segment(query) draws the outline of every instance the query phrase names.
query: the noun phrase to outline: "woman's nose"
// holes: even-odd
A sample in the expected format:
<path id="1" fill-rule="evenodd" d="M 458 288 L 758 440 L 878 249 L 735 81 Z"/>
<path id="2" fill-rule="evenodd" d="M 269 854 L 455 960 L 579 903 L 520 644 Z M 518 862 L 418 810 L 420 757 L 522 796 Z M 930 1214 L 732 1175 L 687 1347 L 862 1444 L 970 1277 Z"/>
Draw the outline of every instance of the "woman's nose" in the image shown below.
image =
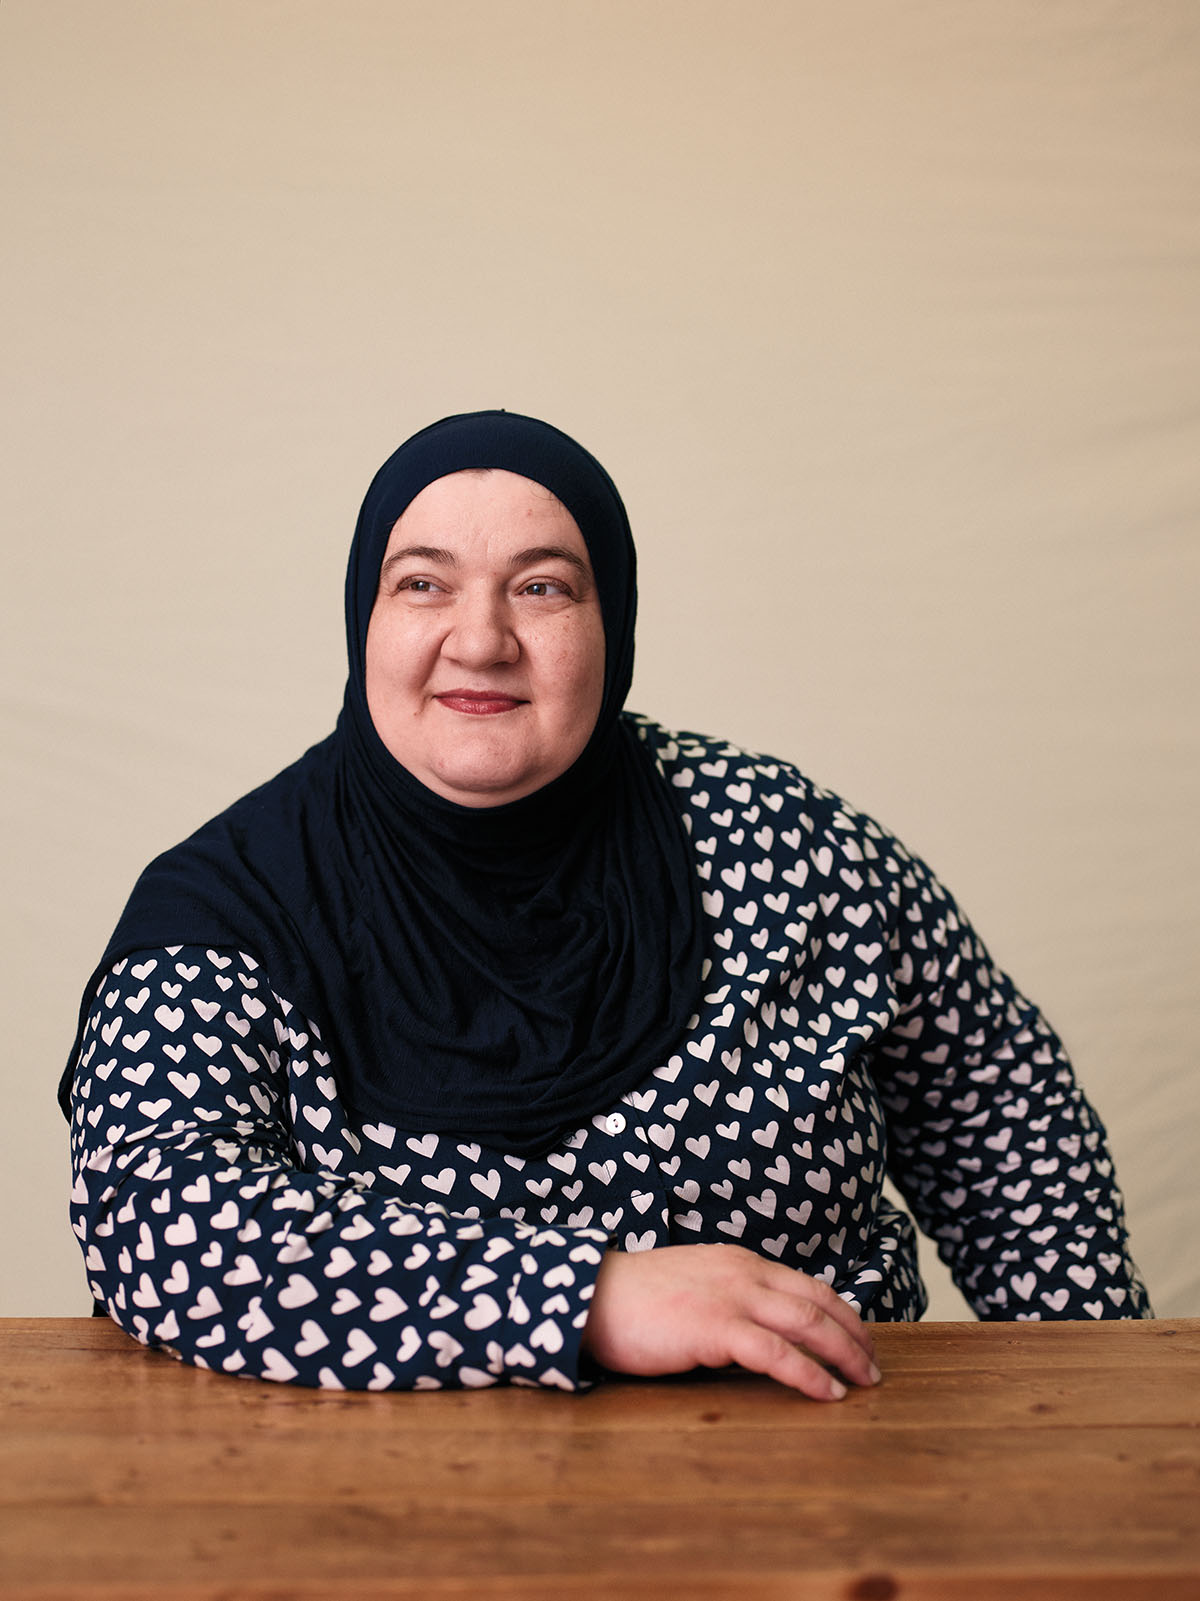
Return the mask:
<path id="1" fill-rule="evenodd" d="M 520 648 L 505 599 L 499 595 L 481 594 L 461 594 L 455 604 L 451 626 L 443 649 L 459 662 L 472 667 L 484 667 L 497 663 L 509 663 L 518 659 Z"/>

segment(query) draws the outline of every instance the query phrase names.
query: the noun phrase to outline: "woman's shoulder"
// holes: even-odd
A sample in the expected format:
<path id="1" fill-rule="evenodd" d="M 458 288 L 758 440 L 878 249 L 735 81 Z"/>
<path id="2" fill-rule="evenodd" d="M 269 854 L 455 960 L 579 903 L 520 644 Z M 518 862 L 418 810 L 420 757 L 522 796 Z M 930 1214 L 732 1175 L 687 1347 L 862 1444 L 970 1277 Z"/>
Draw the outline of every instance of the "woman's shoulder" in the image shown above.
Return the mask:
<path id="1" fill-rule="evenodd" d="M 298 995 L 296 971 L 279 958 L 281 945 L 270 936 L 278 926 L 290 927 L 286 910 L 280 912 L 280 886 L 305 885 L 313 853 L 312 838 L 328 831 L 327 814 L 335 804 L 336 735 L 307 750 L 295 763 L 245 795 L 176 844 L 155 856 L 140 874 L 112 934 L 85 988 L 63 1085 L 68 1085 L 93 998 L 120 962 L 174 946 L 251 951 L 259 962 L 275 960 L 290 994 Z"/>
<path id="2" fill-rule="evenodd" d="M 629 724 L 651 754 L 664 779 L 694 804 L 697 800 L 710 815 L 729 810 L 744 821 L 755 822 L 755 811 L 766 819 L 802 825 L 805 835 L 825 836 L 832 843 L 854 839 L 903 848 L 879 823 L 835 792 L 812 779 L 791 761 L 745 748 L 733 742 L 691 730 L 670 730 L 640 714 L 626 713 Z"/>
<path id="3" fill-rule="evenodd" d="M 624 718 L 639 739 L 653 755 L 669 778 L 680 772 L 704 770 L 705 776 L 723 778 L 729 776 L 746 780 L 761 778 L 802 787 L 808 792 L 819 792 L 819 788 L 793 764 L 703 732 L 692 730 L 673 730 L 639 713 L 627 712 Z"/>

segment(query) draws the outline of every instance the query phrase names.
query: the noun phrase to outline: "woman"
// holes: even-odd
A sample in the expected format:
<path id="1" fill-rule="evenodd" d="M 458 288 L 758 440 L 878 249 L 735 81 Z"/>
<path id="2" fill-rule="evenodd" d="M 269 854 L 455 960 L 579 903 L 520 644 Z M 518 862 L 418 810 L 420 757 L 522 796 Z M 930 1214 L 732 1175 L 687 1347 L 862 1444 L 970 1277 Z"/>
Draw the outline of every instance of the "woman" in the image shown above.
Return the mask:
<path id="1" fill-rule="evenodd" d="M 96 1302 L 133 1335 L 201 1365 L 299 1383 L 384 1388 L 521 1382 L 575 1389 L 592 1366 L 648 1375 L 737 1362 L 823 1400 L 877 1380 L 868 1322 L 917 1318 L 925 1308 L 910 1222 L 880 1191 L 886 1167 L 981 1317 L 1148 1317 L 1100 1128 L 1051 1030 L 1001 973 L 929 871 L 875 824 L 781 763 L 624 714 L 633 658 L 634 550 L 621 500 L 603 469 L 571 439 L 539 421 L 497 411 L 445 419 L 404 444 L 376 475 L 360 514 L 346 581 L 349 683 L 334 735 L 146 869 L 86 992 L 69 1074 L 75 1167 L 73 1214 Z"/>

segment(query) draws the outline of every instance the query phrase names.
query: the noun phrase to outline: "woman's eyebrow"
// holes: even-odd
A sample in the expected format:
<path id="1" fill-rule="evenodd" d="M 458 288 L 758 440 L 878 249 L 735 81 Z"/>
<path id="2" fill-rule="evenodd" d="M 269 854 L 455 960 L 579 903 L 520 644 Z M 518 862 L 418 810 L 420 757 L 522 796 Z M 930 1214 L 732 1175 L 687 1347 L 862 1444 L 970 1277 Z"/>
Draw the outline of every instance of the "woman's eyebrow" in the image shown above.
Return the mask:
<path id="1" fill-rule="evenodd" d="M 536 546 L 517 552 L 510 559 L 509 566 L 514 570 L 546 561 L 557 560 L 565 562 L 575 569 L 583 576 L 590 578 L 592 575 L 589 563 L 567 548 L 554 546 Z"/>
<path id="2" fill-rule="evenodd" d="M 380 571 L 381 578 L 396 563 L 410 559 L 450 566 L 457 566 L 457 559 L 453 552 L 442 548 L 426 546 L 408 546 L 393 552 L 384 559 Z"/>

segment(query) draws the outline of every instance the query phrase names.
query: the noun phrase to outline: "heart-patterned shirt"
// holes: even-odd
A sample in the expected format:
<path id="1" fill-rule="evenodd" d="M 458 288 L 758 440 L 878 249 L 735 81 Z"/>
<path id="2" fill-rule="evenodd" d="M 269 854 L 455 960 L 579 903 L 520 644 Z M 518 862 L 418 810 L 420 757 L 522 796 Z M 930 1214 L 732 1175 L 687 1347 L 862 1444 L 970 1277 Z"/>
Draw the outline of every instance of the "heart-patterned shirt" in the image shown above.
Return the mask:
<path id="1" fill-rule="evenodd" d="M 330 1387 L 429 1387 L 509 1382 L 578 1387 L 581 1334 L 604 1249 L 729 1240 L 826 1280 L 870 1320 L 914 1320 L 925 1308 L 911 1219 L 882 1188 L 888 1175 L 981 1318 L 1100 1318 L 1152 1316 L 1127 1248 L 1121 1201 L 1100 1123 L 1079 1090 L 1057 1036 L 1000 970 L 932 873 L 879 826 L 783 763 L 637 721 L 680 805 L 699 876 L 708 950 L 697 1010 L 676 1053 L 544 1157 L 524 1160 L 455 1137 L 355 1121 L 337 1094 L 337 1065 L 252 952 L 177 947 L 127 956 L 98 985 L 74 1080 L 72 1216 L 95 1299 L 137 1339 L 221 1370 Z"/>

